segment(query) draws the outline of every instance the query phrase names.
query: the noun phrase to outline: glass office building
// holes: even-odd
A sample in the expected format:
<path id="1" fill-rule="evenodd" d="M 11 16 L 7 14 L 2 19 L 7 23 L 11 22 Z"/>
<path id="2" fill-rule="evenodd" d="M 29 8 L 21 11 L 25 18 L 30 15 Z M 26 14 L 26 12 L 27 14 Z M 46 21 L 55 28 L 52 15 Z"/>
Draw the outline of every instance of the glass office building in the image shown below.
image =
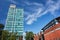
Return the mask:
<path id="1" fill-rule="evenodd" d="M 18 36 L 23 35 L 23 27 L 24 29 L 23 23 L 24 25 L 23 21 L 24 17 L 23 16 L 23 9 L 16 8 L 16 5 L 11 4 L 8 12 L 7 19 L 6 21 L 5 30 L 8 30 L 10 32 L 17 32 L 17 34 Z"/>

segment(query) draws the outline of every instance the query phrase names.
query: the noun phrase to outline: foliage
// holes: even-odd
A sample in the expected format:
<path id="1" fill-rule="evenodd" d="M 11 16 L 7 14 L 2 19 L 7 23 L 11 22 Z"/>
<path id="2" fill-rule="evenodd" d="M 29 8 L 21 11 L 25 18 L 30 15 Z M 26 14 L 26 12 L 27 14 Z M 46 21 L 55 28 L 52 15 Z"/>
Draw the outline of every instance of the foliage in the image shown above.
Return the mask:
<path id="1" fill-rule="evenodd" d="M 5 27 L 4 26 L 3 24 L 0 24 L 0 29 Z"/>
<path id="2" fill-rule="evenodd" d="M 26 40 L 34 40 L 32 39 L 34 35 L 33 32 L 26 32 L 26 38 L 25 36 Z"/>
<path id="3" fill-rule="evenodd" d="M 16 40 L 16 35 L 18 34 L 11 32 L 13 33 L 8 32 L 7 30 L 3 30 L 2 33 L 2 39 L 0 40 Z"/>
<path id="4" fill-rule="evenodd" d="M 10 38 L 7 40 L 16 40 L 16 37 L 17 33 L 10 33 Z"/>
<path id="5" fill-rule="evenodd" d="M 12 32 L 11 34 L 9 31 L 5 30 L 2 29 L 4 29 L 4 25 L 2 24 L 0 24 L 0 40 L 16 40 L 16 37 L 17 33 Z"/>
<path id="6" fill-rule="evenodd" d="M 2 31 L 4 27 L 4 25 L 2 24 L 0 24 L 0 40 L 1 40 L 2 32 Z"/>
<path id="7" fill-rule="evenodd" d="M 0 40 L 7 40 L 8 38 L 9 32 L 5 30 L 2 30 L 2 39 Z"/>

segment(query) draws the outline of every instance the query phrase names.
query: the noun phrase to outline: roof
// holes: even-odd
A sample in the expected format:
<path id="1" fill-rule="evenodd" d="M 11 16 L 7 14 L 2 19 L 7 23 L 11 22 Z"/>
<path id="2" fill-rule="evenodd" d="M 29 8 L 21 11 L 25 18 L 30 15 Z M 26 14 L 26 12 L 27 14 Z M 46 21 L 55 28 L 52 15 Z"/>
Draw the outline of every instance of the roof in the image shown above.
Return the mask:
<path id="1" fill-rule="evenodd" d="M 56 23 L 56 20 L 60 20 L 60 17 L 58 17 L 56 18 L 51 21 L 44 27 L 41 29 L 44 31 L 53 25 L 57 24 Z"/>

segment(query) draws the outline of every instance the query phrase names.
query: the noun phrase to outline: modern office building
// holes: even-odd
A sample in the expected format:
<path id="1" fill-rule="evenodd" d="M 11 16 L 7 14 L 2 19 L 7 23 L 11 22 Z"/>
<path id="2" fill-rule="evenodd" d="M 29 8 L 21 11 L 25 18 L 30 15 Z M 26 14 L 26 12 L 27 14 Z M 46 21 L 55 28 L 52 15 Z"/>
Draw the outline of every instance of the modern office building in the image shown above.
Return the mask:
<path id="1" fill-rule="evenodd" d="M 11 4 L 9 9 L 6 21 L 5 30 L 8 30 L 9 32 L 13 32 L 17 33 L 15 32 L 19 33 L 16 35 L 20 36 L 23 35 L 23 31 L 24 27 L 23 24 L 24 24 L 23 20 L 24 22 L 23 18 L 24 20 L 23 13 L 23 9 L 16 8 L 16 5 Z"/>

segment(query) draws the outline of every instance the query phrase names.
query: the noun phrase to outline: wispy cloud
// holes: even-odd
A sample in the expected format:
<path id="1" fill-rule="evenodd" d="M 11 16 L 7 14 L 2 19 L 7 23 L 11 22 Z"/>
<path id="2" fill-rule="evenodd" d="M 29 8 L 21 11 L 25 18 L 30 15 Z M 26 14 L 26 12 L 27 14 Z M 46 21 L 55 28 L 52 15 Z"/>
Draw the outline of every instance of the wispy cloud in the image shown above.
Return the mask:
<path id="1" fill-rule="evenodd" d="M 33 2 L 33 3 L 26 1 L 28 2 L 23 2 L 27 5 L 31 5 L 42 6 L 42 4 L 41 3 Z"/>
<path id="2" fill-rule="evenodd" d="M 10 2 L 14 4 L 18 4 L 20 3 L 16 2 L 16 0 L 7 0 Z"/>
<path id="3" fill-rule="evenodd" d="M 49 4 L 48 5 L 47 11 L 50 12 L 51 12 L 51 14 L 55 16 L 56 9 L 57 11 L 60 7 L 60 0 L 59 0 L 56 2 L 54 2 L 51 0 Z M 52 1 L 52 2 L 51 3 L 51 1 Z"/>
<path id="4" fill-rule="evenodd" d="M 37 5 L 43 5 L 42 7 L 39 7 L 38 9 L 34 9 L 35 10 L 35 13 L 33 13 L 27 16 L 26 20 L 27 22 L 26 22 L 28 25 L 30 25 L 39 18 L 38 17 L 40 17 L 48 13 L 49 12 L 55 16 L 55 14 L 54 13 L 56 12 L 56 10 L 58 10 L 60 8 L 60 0 L 57 0 L 57 2 L 50 0 L 46 2 L 46 5 L 45 6 L 43 4 L 38 4 L 38 3 L 28 3 L 28 2 L 26 4 L 28 4 L 28 5 L 36 5 L 37 6 Z M 45 7 L 46 6 L 46 7 Z M 46 8 L 46 9 L 45 9 Z"/>

